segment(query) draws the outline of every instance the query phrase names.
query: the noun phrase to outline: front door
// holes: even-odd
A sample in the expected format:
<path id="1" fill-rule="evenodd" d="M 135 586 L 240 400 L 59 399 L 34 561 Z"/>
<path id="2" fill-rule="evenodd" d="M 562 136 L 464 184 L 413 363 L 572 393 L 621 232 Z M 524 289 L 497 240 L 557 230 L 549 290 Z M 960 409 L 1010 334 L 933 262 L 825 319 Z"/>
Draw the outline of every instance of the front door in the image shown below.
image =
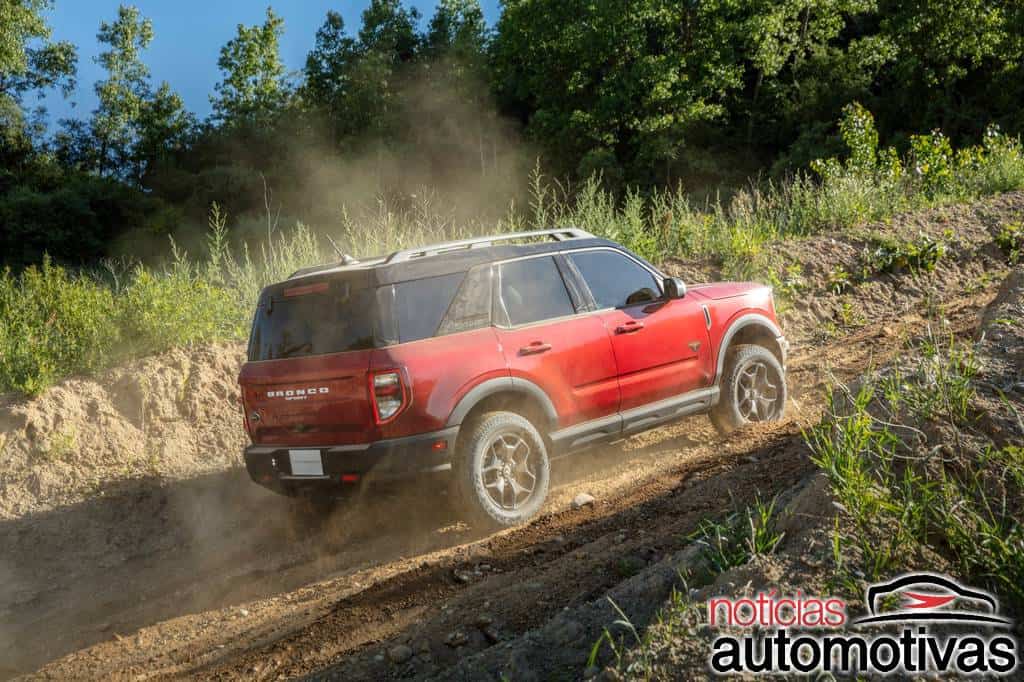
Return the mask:
<path id="1" fill-rule="evenodd" d="M 653 274 L 637 261 L 620 252 L 608 248 L 572 252 L 566 255 L 589 289 L 613 346 L 619 378 L 621 411 L 625 411 L 679 395 L 708 385 L 709 341 L 702 308 L 694 299 L 665 300 L 661 292 L 661 285 Z"/>

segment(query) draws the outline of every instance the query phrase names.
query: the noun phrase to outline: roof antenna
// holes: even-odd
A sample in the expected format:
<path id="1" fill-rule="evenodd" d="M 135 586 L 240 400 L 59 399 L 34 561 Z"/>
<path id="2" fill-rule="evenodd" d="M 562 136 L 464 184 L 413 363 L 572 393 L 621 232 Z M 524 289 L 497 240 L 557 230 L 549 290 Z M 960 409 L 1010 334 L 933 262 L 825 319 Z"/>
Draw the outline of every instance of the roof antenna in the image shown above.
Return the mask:
<path id="1" fill-rule="evenodd" d="M 341 263 L 346 266 L 358 263 L 359 261 L 350 255 L 342 251 L 335 241 L 328 234 L 324 235 L 340 258 Z"/>

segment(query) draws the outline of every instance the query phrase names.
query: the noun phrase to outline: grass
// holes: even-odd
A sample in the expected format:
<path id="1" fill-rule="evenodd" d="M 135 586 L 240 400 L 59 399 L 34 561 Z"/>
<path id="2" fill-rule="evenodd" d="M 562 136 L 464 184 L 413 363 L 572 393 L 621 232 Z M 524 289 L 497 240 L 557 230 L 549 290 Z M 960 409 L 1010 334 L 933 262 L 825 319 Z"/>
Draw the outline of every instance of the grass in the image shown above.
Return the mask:
<path id="1" fill-rule="evenodd" d="M 783 534 L 775 529 L 776 498 L 766 503 L 758 498 L 753 505 L 742 511 L 733 512 L 721 520 L 703 518 L 689 538 L 702 546 L 701 559 L 714 576 L 730 569 L 745 564 L 754 556 L 773 553 L 783 538 Z"/>
<path id="2" fill-rule="evenodd" d="M 731 199 L 693 206 L 683 189 L 611 196 L 594 177 L 573 191 L 533 173 L 530 205 L 524 210 L 512 210 L 498 225 L 460 222 L 455 211 L 429 192 L 420 193 L 414 205 L 397 211 L 382 201 L 355 216 L 344 210 L 331 235 L 344 251 L 365 257 L 413 245 L 480 234 L 571 224 L 619 242 L 656 263 L 672 256 L 716 261 L 726 278 L 760 279 L 776 287 L 781 307 L 803 290 L 801 270 L 778 262 L 772 245 L 778 240 L 885 219 L 899 211 L 959 201 L 1024 187 L 1024 152 L 1019 141 L 991 128 L 980 145 L 954 151 L 940 133 L 914 137 L 910 153 L 902 158 L 892 149 L 877 150 L 870 114 L 855 105 L 845 112 L 841 129 L 851 154 L 849 159 L 821 159 L 810 170 L 780 182 L 756 183 L 733 194 Z M 268 218 L 265 239 L 253 247 L 229 248 L 227 217 L 214 205 L 205 252 L 192 257 L 172 246 L 163 266 L 153 267 L 119 261 L 94 270 L 72 271 L 46 261 L 20 273 L 0 272 L 0 390 L 34 395 L 69 374 L 94 373 L 123 360 L 183 345 L 245 338 L 259 289 L 301 267 L 337 259 L 324 238 L 302 225 L 284 231 Z M 929 269 L 943 253 L 942 244 L 880 243 L 866 256 L 867 266 L 881 272 L 902 267 Z M 1020 258 L 1020 231 L 1010 225 L 1002 238 L 1010 259 Z M 836 271 L 830 285 L 839 294 L 853 285 L 850 274 Z"/>
<path id="3" fill-rule="evenodd" d="M 850 523 L 835 526 L 833 544 L 838 584 L 851 583 L 851 573 L 859 573 L 871 582 L 906 570 L 923 557 L 938 556 L 963 578 L 994 590 L 1016 610 L 1024 607 L 1024 448 L 996 441 L 984 429 L 974 429 L 978 365 L 970 350 L 951 342 L 926 341 L 916 347 L 913 361 L 866 379 L 855 393 L 842 389 L 831 396 L 829 416 L 807 435 L 815 461 L 828 475 L 833 493 Z"/>

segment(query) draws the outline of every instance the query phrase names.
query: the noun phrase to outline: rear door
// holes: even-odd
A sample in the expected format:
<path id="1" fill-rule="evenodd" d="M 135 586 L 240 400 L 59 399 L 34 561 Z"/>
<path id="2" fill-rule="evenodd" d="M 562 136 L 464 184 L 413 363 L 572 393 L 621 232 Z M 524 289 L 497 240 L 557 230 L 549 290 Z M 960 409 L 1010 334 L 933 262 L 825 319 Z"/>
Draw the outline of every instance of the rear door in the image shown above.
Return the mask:
<path id="1" fill-rule="evenodd" d="M 512 377 L 528 380 L 540 387 L 551 399 L 559 415 L 559 427 L 565 427 L 615 414 L 619 407 L 617 369 L 610 339 L 600 318 L 582 309 L 583 302 L 578 293 L 574 297 L 567 286 L 554 256 L 545 255 L 509 261 L 496 265 L 497 281 L 494 316 L 497 334 Z"/>
<path id="2" fill-rule="evenodd" d="M 659 280 L 645 265 L 622 252 L 607 247 L 570 252 L 566 257 L 588 288 L 613 345 L 621 395 L 621 410 L 625 411 L 679 395 L 707 385 L 709 345 L 703 310 L 693 298 L 664 300 Z"/>

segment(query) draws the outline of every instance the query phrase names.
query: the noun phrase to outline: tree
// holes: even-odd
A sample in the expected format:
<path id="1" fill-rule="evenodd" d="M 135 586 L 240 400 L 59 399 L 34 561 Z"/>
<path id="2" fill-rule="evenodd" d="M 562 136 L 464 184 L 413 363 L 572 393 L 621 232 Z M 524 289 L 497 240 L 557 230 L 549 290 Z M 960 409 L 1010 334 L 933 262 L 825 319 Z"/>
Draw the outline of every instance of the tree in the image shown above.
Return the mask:
<path id="1" fill-rule="evenodd" d="M 360 50 L 364 53 L 376 53 L 384 57 L 393 64 L 411 61 L 417 54 L 420 42 L 415 28 L 420 19 L 420 14 L 415 8 L 407 9 L 401 6 L 401 0 L 372 0 L 362 14 L 362 25 L 358 34 Z"/>
<path id="2" fill-rule="evenodd" d="M 74 88 L 74 77 L 77 59 L 75 47 L 69 42 L 50 42 L 51 30 L 42 16 L 43 11 L 52 7 L 52 0 L 4 0 L 0 5 L 0 50 L 0 96 L 7 96 L 19 101 L 22 95 L 28 91 L 58 86 L 67 94 Z M 41 41 L 42 45 L 35 47 L 28 46 L 34 41 Z"/>
<path id="3" fill-rule="evenodd" d="M 74 87 L 77 58 L 75 47 L 68 42 L 50 42 L 51 31 L 41 14 L 52 5 L 48 0 L 3 0 L 0 4 L 0 191 L 15 178 L 26 172 L 28 167 L 36 160 L 45 128 L 45 110 L 40 107 L 28 112 L 24 99 L 28 93 L 58 86 L 66 97 Z"/>
<path id="4" fill-rule="evenodd" d="M 322 117 L 327 123 L 331 131 L 333 143 L 337 146 L 351 131 L 351 121 L 347 111 L 347 107 L 352 78 L 352 71 L 359 57 L 356 42 L 345 33 L 344 20 L 338 12 L 330 11 L 321 27 L 317 31 L 314 48 L 307 56 L 304 69 L 305 80 L 300 93 L 307 107 Z"/>
<path id="5" fill-rule="evenodd" d="M 897 59 L 882 84 L 887 94 L 885 106 L 879 108 L 887 122 L 898 121 L 909 130 L 918 131 L 937 126 L 954 136 L 969 130 L 979 136 L 992 114 L 992 101 L 1000 99 L 1000 93 L 1009 83 L 1001 79 L 1004 74 L 1019 68 L 1023 58 L 1020 33 L 1021 2 L 1016 0 L 880 0 L 880 30 L 898 49 Z M 1020 92 L 1019 81 L 1015 89 Z"/>
<path id="6" fill-rule="evenodd" d="M 579 162 L 589 167 L 596 159 L 606 166 L 623 166 L 631 176 L 646 181 L 667 180 L 671 165 L 686 144 L 688 132 L 696 124 L 725 116 L 724 95 L 740 86 L 742 71 L 729 36 L 726 10 L 733 4 L 728 0 L 688 3 L 667 0 L 642 0 L 625 6 L 613 0 L 506 0 L 494 41 L 493 54 L 497 90 L 506 109 L 524 119 L 529 133 L 542 143 L 564 171 L 580 171 Z"/>
<path id="7" fill-rule="evenodd" d="M 285 78 L 285 68 L 279 53 L 279 39 L 283 32 L 283 19 L 274 13 L 273 8 L 267 7 L 265 23 L 254 26 L 237 25 L 237 35 L 221 48 L 218 66 L 223 74 L 223 80 L 215 86 L 217 97 L 211 97 L 216 120 L 228 125 L 265 122 L 287 103 L 288 90 Z"/>
<path id="8" fill-rule="evenodd" d="M 71 167 L 95 172 L 102 176 L 140 183 L 150 163 L 184 144 L 194 128 L 195 118 L 185 110 L 180 98 L 165 82 L 154 92 L 150 84 L 150 71 L 140 57 L 154 37 L 152 23 L 134 7 L 121 5 L 113 22 L 101 22 L 97 38 L 106 48 L 95 60 L 106 70 L 106 77 L 94 85 L 99 102 L 88 123 L 67 119 L 61 121 L 62 129 L 55 138 L 58 157 Z"/>
<path id="9" fill-rule="evenodd" d="M 149 70 L 140 58 L 141 51 L 147 48 L 154 36 L 151 21 L 142 17 L 136 7 L 120 5 L 115 22 L 101 22 L 97 40 L 108 48 L 95 59 L 107 72 L 107 78 L 96 83 L 95 90 L 100 104 L 93 114 L 92 129 L 98 144 L 98 171 L 100 175 L 128 173 L 132 158 L 132 151 L 144 106 L 150 94 L 149 83 Z"/>
<path id="10" fill-rule="evenodd" d="M 186 151 L 192 140 L 197 125 L 194 115 L 186 111 L 179 95 L 171 90 L 170 86 L 165 82 L 145 101 L 138 120 L 138 133 L 133 153 L 138 180 L 143 181 L 143 174 L 151 169 L 154 164 L 166 161 L 175 155 Z"/>
<path id="11" fill-rule="evenodd" d="M 418 10 L 402 8 L 400 0 L 372 0 L 361 16 L 362 22 L 356 41 L 346 36 L 341 16 L 331 12 L 317 34 L 316 46 L 307 58 L 306 70 L 308 91 L 313 105 L 328 117 L 335 141 L 339 147 L 374 144 L 394 138 L 398 127 L 396 119 L 396 100 L 406 68 L 417 55 L 420 42 L 415 26 L 419 19 Z"/>
<path id="12" fill-rule="evenodd" d="M 429 24 L 424 41 L 428 55 L 435 58 L 442 56 L 452 57 L 459 61 L 478 63 L 485 53 L 487 30 L 482 11 L 478 0 L 441 0 Z"/>
<path id="13" fill-rule="evenodd" d="M 886 38 L 861 27 L 872 24 L 877 9 L 876 0 L 759 0 L 747 4 L 734 21 L 736 40 L 744 68 L 746 86 L 730 106 L 734 114 L 746 119 L 744 143 L 774 151 L 791 143 L 794 138 L 823 134 L 815 122 L 832 122 L 846 103 L 867 96 L 878 75 L 895 57 L 895 48 Z"/>

